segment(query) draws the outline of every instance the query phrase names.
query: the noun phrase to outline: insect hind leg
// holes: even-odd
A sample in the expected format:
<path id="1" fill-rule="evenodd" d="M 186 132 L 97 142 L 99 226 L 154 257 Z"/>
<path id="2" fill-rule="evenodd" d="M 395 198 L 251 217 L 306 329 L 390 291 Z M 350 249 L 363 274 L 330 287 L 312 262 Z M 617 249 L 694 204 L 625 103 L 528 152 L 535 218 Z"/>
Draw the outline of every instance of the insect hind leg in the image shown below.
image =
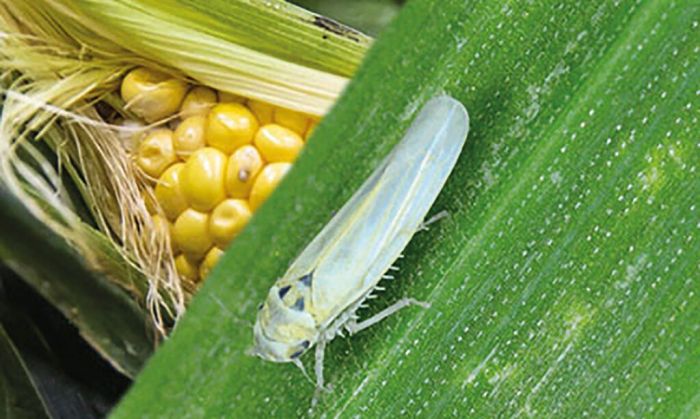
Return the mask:
<path id="1" fill-rule="evenodd" d="M 316 388 L 312 399 L 311 408 L 313 409 L 317 404 L 323 391 L 328 392 L 332 390 L 328 387 L 324 386 L 323 367 L 324 358 L 325 352 L 326 340 L 325 336 L 322 336 L 317 343 L 315 353 L 315 363 L 314 368 L 316 379 Z"/>
<path id="2" fill-rule="evenodd" d="M 353 319 L 350 319 L 344 326 L 347 331 L 351 334 L 357 333 L 372 326 L 377 323 L 394 314 L 403 308 L 413 305 L 417 305 L 424 308 L 429 308 L 431 303 L 416 300 L 412 298 L 403 298 L 376 314 L 360 322 Z"/>

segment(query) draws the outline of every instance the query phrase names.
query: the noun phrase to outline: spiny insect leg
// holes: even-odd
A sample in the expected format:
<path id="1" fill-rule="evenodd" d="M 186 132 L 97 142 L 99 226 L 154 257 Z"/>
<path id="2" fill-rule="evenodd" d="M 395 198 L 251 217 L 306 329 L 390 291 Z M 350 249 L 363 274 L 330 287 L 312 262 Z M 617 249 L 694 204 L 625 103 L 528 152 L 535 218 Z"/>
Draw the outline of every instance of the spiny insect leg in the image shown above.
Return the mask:
<path id="1" fill-rule="evenodd" d="M 324 388 L 323 366 L 326 342 L 325 336 L 322 336 L 318 341 L 316 345 L 315 356 L 315 364 L 314 368 L 316 377 L 316 387 L 312 401 L 312 409 L 317 405 L 320 396 L 323 391 L 329 391 L 331 390 L 325 387 Z"/>
<path id="2" fill-rule="evenodd" d="M 345 327 L 350 334 L 354 334 L 367 328 L 390 316 L 400 310 L 410 305 L 417 305 L 426 308 L 430 307 L 430 303 L 416 300 L 412 298 L 403 298 L 380 312 L 361 322 L 357 322 L 351 319 Z"/>

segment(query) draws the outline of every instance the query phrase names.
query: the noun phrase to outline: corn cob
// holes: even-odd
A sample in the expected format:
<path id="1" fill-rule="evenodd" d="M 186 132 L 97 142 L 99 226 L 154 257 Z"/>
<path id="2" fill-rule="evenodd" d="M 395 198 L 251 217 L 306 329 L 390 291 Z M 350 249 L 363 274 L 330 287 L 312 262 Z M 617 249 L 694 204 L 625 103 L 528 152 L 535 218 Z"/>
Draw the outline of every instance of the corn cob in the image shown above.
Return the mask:
<path id="1" fill-rule="evenodd" d="M 128 108 L 145 123 L 156 123 L 156 127 L 141 136 L 134 156 L 136 165 L 150 180 L 157 204 L 149 208 L 156 229 L 169 236 L 177 272 L 182 281 L 197 284 L 206 277 L 228 245 L 238 234 L 288 171 L 317 123 L 315 118 L 290 110 L 200 86 L 193 86 L 157 70 L 141 67 L 129 71 L 121 83 L 121 95 Z"/>

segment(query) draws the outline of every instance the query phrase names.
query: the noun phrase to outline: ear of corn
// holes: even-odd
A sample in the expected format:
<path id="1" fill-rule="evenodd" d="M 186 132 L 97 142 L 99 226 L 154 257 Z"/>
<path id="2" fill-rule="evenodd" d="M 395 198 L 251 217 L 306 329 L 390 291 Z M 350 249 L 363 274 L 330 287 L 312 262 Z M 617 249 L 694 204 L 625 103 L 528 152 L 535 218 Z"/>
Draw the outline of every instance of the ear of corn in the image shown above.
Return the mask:
<path id="1" fill-rule="evenodd" d="M 241 1 L 209 2 L 190 0 L 35 0 L 28 2 L 0 0 L 0 54 L 5 100 L 0 125 L 0 169 L 3 184 L 44 224 L 64 237 L 97 270 L 105 273 L 151 310 L 155 325 L 164 333 L 183 310 L 191 293 L 287 172 L 319 120 L 334 101 L 369 44 L 369 39 L 351 31 L 337 33 L 315 26 L 316 16 L 280 1 L 256 2 Z M 94 220 L 96 230 L 86 225 L 76 212 L 69 196 L 61 191 L 60 173 L 64 171 L 73 179 Z M 31 139 L 41 139 L 54 151 L 60 163 L 59 169 L 37 151 Z M 114 251 L 105 258 L 105 242 Z"/>

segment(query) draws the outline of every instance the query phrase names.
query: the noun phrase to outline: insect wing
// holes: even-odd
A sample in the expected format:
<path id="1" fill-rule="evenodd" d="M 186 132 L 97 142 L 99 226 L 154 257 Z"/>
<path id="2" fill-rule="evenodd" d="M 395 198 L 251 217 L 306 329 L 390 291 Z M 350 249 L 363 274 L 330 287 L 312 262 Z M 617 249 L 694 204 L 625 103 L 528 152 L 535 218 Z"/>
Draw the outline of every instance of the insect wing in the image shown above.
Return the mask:
<path id="1" fill-rule="evenodd" d="M 455 165 L 468 133 L 469 121 L 467 112 L 461 103 L 448 96 L 440 96 L 429 101 L 421 111 L 402 140 L 368 179 L 294 262 L 281 282 L 290 281 L 312 272 L 311 300 L 306 307 L 323 328 L 339 314 L 370 291 L 401 253 L 422 222 Z"/>

